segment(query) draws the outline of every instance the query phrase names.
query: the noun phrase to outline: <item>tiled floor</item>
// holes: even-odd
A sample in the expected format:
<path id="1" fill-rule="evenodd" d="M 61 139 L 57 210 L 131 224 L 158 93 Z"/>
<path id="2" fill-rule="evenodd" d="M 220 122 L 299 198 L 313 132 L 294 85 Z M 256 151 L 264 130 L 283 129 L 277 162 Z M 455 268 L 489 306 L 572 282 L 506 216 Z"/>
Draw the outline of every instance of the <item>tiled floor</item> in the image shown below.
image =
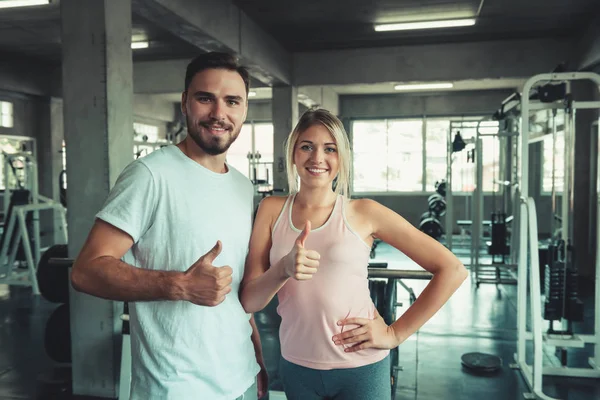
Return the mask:
<path id="1" fill-rule="evenodd" d="M 415 335 L 400 346 L 400 364 L 403 369 L 399 376 L 399 385 L 395 400 L 483 399 L 488 400 L 522 400 L 526 386 L 517 371 L 510 369 L 516 347 L 516 287 L 482 284 L 478 289 L 467 280 L 452 299 Z M 29 289 L 0 287 L 0 400 L 30 399 L 70 399 L 68 393 L 55 392 L 51 396 L 44 387 L 60 388 L 60 385 L 41 384 L 51 380 L 49 374 L 54 365 L 44 352 L 43 341 L 45 323 L 55 306 L 39 298 L 31 297 Z M 257 316 L 271 380 L 271 400 L 285 399 L 280 393 L 281 385 L 277 371 L 279 348 L 277 333 L 278 319 L 272 303 L 266 310 Z M 545 393 L 566 400 L 584 400 L 600 399 L 600 380 L 554 378 L 545 380 Z M 476 375 L 461 367 L 461 355 L 468 352 L 481 352 L 495 354 L 503 360 L 501 371 L 491 375 Z M 377 248 L 377 259 L 387 261 L 390 268 L 409 269 L 418 267 L 400 253 L 382 244 Z M 427 282 L 421 281 L 405 281 L 418 294 Z M 408 295 L 399 287 L 399 298 L 404 304 L 399 313 L 408 305 Z M 588 306 L 586 310 L 587 320 L 591 322 L 594 311 Z M 583 359 L 586 355 L 579 352 L 572 357 Z M 589 322 L 581 329 L 589 330 Z M 553 354 L 547 354 L 546 358 L 549 362 Z"/>

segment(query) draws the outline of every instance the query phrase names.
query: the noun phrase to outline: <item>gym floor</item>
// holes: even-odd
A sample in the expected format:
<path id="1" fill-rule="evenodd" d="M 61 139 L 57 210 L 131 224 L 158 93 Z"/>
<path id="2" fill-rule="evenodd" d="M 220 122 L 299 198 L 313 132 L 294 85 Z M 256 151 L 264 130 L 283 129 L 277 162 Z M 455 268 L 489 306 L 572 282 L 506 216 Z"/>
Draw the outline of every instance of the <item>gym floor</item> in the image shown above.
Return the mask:
<path id="1" fill-rule="evenodd" d="M 395 400 L 483 399 L 490 400 L 521 400 L 527 388 L 519 373 L 509 367 L 516 349 L 516 286 L 483 284 L 477 289 L 468 279 L 446 306 L 415 335 L 400 346 L 400 365 L 399 384 Z M 70 399 L 68 392 L 61 392 L 61 371 L 45 354 L 43 343 L 44 325 L 56 305 L 31 295 L 30 289 L 0 286 L 0 400 L 29 399 Z M 278 318 L 272 305 L 257 316 L 267 364 L 270 369 L 272 400 L 286 398 L 278 394 L 281 385 L 276 368 L 279 352 L 277 333 Z M 583 400 L 600 399 L 600 380 L 567 378 L 545 378 L 544 390 L 546 394 L 565 400 Z M 500 357 L 504 365 L 498 372 L 486 375 L 475 375 L 461 366 L 461 355 L 471 352 L 491 353 Z M 377 248 L 376 260 L 388 262 L 389 268 L 404 269 L 418 268 L 413 262 L 400 253 L 382 243 Z M 408 303 L 408 294 L 399 286 L 399 300 L 404 305 L 398 311 L 402 313 Z M 405 281 L 418 295 L 427 282 Z M 593 317 L 591 297 L 585 299 L 587 316 Z M 586 354 L 579 352 L 569 356 L 585 360 Z M 575 327 L 589 332 L 591 326 Z M 551 362 L 552 354 L 546 354 L 547 362 Z"/>

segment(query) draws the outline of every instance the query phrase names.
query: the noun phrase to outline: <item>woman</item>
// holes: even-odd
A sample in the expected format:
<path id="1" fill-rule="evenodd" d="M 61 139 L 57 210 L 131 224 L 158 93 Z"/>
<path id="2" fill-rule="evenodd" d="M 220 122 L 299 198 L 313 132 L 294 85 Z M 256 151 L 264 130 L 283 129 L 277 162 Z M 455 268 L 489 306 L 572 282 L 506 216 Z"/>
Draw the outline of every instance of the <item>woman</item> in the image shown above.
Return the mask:
<path id="1" fill-rule="evenodd" d="M 290 197 L 266 197 L 260 204 L 256 217 L 240 297 L 243 306 L 248 313 L 261 311 L 277 293 L 281 318 L 280 337 L 282 356 L 280 368 L 287 399 L 390 399 L 389 351 L 403 342 L 436 313 L 466 278 L 467 272 L 458 259 L 443 246 L 414 227 L 398 214 L 370 199 L 349 200 L 350 147 L 341 121 L 325 109 L 315 109 L 304 113 L 288 139 L 286 147 L 286 160 Z M 367 274 L 370 248 L 376 237 L 404 253 L 434 276 L 417 300 L 397 321 L 388 326 L 377 312 L 369 293 Z"/>

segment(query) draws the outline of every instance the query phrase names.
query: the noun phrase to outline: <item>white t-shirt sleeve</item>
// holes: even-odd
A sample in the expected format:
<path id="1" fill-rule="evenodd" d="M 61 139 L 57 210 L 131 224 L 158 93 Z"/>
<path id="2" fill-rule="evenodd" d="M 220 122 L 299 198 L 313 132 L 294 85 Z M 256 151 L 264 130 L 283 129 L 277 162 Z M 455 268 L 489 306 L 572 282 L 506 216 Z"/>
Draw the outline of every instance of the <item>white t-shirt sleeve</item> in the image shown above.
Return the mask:
<path id="1" fill-rule="evenodd" d="M 130 235 L 135 243 L 141 238 L 151 225 L 155 214 L 157 199 L 154 177 L 148 167 L 142 161 L 135 161 L 127 166 L 120 175 L 110 193 L 103 207 L 96 217 L 114 226 Z"/>

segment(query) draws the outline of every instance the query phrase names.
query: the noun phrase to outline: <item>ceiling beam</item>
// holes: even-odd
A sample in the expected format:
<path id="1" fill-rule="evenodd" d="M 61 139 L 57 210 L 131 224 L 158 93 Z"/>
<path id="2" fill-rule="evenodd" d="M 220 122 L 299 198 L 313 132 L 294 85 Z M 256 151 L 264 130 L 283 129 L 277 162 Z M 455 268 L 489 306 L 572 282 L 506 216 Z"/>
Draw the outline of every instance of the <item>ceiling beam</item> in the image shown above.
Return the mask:
<path id="1" fill-rule="evenodd" d="M 134 12 L 178 37 L 204 51 L 225 51 L 235 53 L 244 64 L 250 67 L 252 76 L 265 84 L 270 86 L 274 85 L 291 84 L 292 56 L 279 43 L 255 23 L 240 9 L 228 0 L 131 0 Z"/>
<path id="2" fill-rule="evenodd" d="M 369 84 L 384 82 L 415 82 L 469 80 L 528 77 L 539 73 L 550 72 L 561 62 L 571 57 L 571 41 L 563 39 L 539 39 L 534 40 L 521 40 L 456 43 L 430 45 L 389 47 L 343 50 L 323 52 L 306 52 L 294 54 L 293 82 L 298 86 L 311 85 L 322 85 Z"/>

